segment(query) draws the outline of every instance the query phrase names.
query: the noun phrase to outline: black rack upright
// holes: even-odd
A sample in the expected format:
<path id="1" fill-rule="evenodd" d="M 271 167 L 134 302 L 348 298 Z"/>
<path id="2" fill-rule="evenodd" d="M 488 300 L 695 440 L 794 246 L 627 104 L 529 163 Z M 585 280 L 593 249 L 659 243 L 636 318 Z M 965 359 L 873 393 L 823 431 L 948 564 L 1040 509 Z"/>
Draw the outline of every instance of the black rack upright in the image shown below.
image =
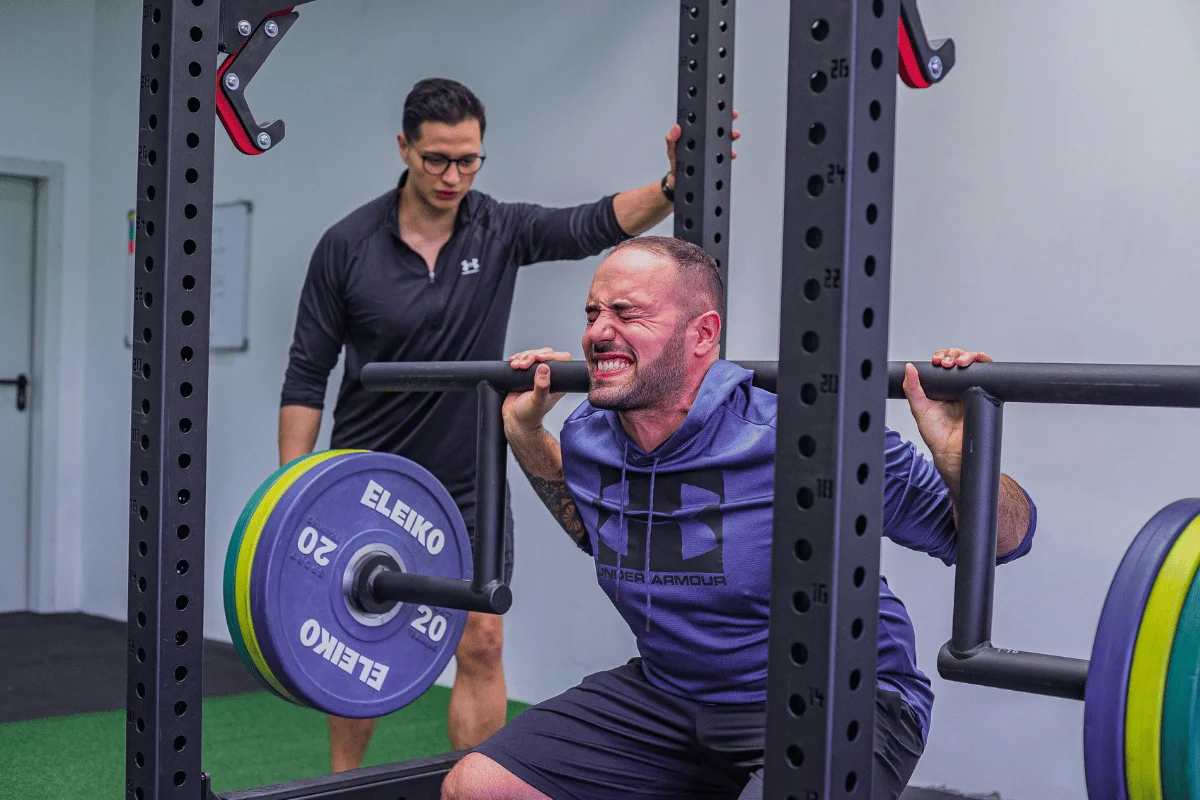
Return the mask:
<path id="1" fill-rule="evenodd" d="M 214 61 L 219 3 L 214 0 L 145 3 L 143 7 L 135 250 L 136 258 L 130 480 L 126 797 L 135 800 L 174 798 L 193 800 L 201 796 L 201 729 L 205 495 L 214 134 Z"/>
<path id="2" fill-rule="evenodd" d="M 898 4 L 895 0 L 793 0 L 791 5 L 778 395 L 779 399 L 764 796 L 808 800 L 869 796 L 872 770 L 882 494 L 881 457 L 886 393 Z"/>

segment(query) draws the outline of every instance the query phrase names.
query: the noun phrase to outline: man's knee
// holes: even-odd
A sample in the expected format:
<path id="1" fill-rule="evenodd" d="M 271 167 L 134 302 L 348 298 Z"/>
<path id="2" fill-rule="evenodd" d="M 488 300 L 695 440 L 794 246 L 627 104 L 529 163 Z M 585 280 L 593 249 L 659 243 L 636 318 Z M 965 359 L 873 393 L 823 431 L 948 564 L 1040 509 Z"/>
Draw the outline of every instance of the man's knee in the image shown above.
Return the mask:
<path id="1" fill-rule="evenodd" d="M 441 800 L 479 800 L 483 798 L 497 796 L 494 790 L 503 786 L 507 780 L 517 780 L 514 776 L 494 761 L 479 753 L 472 752 L 463 757 L 448 774 L 442 783 Z"/>
<path id="2" fill-rule="evenodd" d="M 347 718 L 329 715 L 328 718 L 331 735 L 338 738 L 349 738 L 359 740 L 369 740 L 376 726 L 376 719 L 370 718 L 361 719 L 355 718 Z"/>
<path id="3" fill-rule="evenodd" d="M 487 672 L 499 669 L 502 660 L 503 640 L 503 621 L 500 616 L 480 613 L 471 613 L 456 651 L 457 669 L 474 673 Z"/>

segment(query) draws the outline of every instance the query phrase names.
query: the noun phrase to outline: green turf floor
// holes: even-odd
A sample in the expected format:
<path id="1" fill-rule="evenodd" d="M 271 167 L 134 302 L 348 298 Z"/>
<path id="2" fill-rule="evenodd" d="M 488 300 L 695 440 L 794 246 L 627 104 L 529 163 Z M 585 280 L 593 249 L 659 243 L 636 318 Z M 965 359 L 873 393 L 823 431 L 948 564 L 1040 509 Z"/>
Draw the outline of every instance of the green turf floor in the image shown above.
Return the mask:
<path id="1" fill-rule="evenodd" d="M 324 714 L 299 708 L 265 693 L 209 699 L 204 702 L 202 768 L 212 775 L 214 791 L 223 792 L 325 774 L 329 771 L 328 740 Z M 124 797 L 125 772 L 125 711 L 118 711 L 0 724 L 0 798 L 49 798 L 67 800 Z M 408 707 L 380 721 L 363 766 L 368 766 L 439 754 L 451 750 L 445 729 L 450 690 L 436 685 Z M 509 702 L 509 719 L 527 707 L 522 703 Z"/>

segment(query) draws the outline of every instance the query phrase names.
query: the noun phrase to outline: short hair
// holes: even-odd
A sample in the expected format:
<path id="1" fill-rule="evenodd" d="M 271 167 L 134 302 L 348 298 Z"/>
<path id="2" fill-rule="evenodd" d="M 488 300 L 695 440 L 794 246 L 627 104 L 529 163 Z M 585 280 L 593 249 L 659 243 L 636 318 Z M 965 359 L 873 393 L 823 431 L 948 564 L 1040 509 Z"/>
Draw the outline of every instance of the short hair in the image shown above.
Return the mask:
<path id="1" fill-rule="evenodd" d="M 486 127 L 485 109 L 480 100 L 463 84 L 448 78 L 428 78 L 417 82 L 405 99 L 402 121 L 403 134 L 410 143 L 419 138 L 421 124 L 425 122 L 438 122 L 454 125 L 469 119 L 475 119 L 479 122 L 481 137 Z"/>
<path id="2" fill-rule="evenodd" d="M 715 310 L 724 322 L 726 314 L 725 289 L 717 261 L 700 246 L 678 238 L 662 236 L 641 236 L 624 240 L 614 248 L 612 254 L 628 248 L 642 249 L 671 259 L 686 285 L 697 290 L 698 295 L 690 295 L 707 300 L 709 306 L 697 312 L 702 313 L 710 309 Z"/>

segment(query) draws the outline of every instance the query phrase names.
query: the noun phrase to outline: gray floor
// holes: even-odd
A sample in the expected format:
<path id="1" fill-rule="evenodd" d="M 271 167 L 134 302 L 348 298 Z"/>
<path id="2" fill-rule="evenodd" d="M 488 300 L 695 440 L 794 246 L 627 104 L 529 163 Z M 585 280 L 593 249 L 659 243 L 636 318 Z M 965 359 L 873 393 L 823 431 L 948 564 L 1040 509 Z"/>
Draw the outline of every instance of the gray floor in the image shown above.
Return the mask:
<path id="1" fill-rule="evenodd" d="M 0 723 L 92 712 L 122 709 L 126 704 L 127 635 L 125 622 L 82 614 L 37 614 L 23 612 L 0 614 Z M 246 670 L 232 646 L 222 642 L 204 641 L 203 694 L 208 697 L 261 691 L 259 684 Z"/>
<path id="2" fill-rule="evenodd" d="M 909 788 L 903 794 L 901 800 L 962 800 L 966 799 L 971 800 L 1002 800 L 998 794 L 976 795 L 969 796 L 932 789 Z"/>

